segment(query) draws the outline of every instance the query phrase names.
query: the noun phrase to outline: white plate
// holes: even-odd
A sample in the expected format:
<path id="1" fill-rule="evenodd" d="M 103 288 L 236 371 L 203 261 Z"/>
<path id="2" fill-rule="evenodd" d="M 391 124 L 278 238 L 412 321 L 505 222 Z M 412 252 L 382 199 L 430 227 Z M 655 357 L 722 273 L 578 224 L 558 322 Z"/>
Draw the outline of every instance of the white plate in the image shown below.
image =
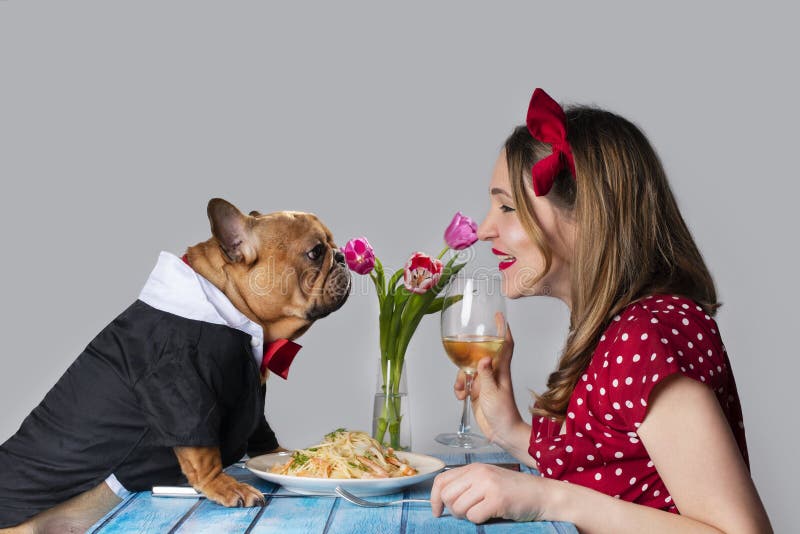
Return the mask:
<path id="1" fill-rule="evenodd" d="M 373 496 L 391 494 L 399 491 L 406 487 L 431 479 L 445 468 L 445 463 L 440 459 L 426 455 L 399 451 L 395 453 L 399 459 L 418 470 L 418 475 L 381 479 L 333 479 L 301 477 L 271 473 L 270 468 L 276 464 L 285 463 L 291 456 L 291 452 L 268 454 L 249 459 L 245 464 L 246 468 L 262 479 L 281 485 L 286 489 L 293 492 L 307 495 L 334 494 L 335 487 L 339 486 L 359 496 Z"/>

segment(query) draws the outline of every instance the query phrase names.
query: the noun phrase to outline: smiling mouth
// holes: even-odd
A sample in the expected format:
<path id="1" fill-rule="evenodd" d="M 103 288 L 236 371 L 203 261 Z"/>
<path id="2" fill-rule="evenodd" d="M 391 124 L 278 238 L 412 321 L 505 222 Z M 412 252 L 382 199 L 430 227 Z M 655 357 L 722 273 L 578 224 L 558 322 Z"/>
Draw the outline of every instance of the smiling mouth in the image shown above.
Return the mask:
<path id="1" fill-rule="evenodd" d="M 500 260 L 499 265 L 499 270 L 504 270 L 508 268 L 516 262 L 516 258 L 502 251 L 493 248 L 492 251 Z"/>

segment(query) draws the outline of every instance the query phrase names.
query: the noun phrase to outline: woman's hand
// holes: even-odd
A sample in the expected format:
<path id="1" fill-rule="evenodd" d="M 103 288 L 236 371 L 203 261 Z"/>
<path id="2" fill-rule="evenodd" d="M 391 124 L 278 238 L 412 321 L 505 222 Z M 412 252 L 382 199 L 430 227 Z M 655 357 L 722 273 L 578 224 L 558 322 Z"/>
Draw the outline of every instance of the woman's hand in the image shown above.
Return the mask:
<path id="1" fill-rule="evenodd" d="M 515 454 L 510 450 L 525 445 L 522 449 L 527 449 L 527 443 L 531 428 L 523 422 L 516 405 L 511 378 L 510 365 L 514 347 L 514 342 L 510 329 L 506 323 L 504 343 L 493 369 L 491 357 L 482 358 L 477 367 L 477 376 L 471 386 L 472 403 L 476 421 L 481 430 L 488 439 Z M 459 371 L 454 387 L 456 397 L 461 401 L 466 397 L 464 371 Z M 498 312 L 497 321 L 501 324 L 505 322 L 504 316 Z M 522 438 L 523 444 L 517 443 Z"/>
<path id="2" fill-rule="evenodd" d="M 447 471 L 437 476 L 432 487 L 431 498 L 433 515 L 439 517 L 446 506 L 453 516 L 467 519 L 475 523 L 482 523 L 492 518 L 503 518 L 518 521 L 531 521 L 540 518 L 539 500 L 542 485 L 545 481 L 536 476 L 486 464 L 472 464 Z"/>

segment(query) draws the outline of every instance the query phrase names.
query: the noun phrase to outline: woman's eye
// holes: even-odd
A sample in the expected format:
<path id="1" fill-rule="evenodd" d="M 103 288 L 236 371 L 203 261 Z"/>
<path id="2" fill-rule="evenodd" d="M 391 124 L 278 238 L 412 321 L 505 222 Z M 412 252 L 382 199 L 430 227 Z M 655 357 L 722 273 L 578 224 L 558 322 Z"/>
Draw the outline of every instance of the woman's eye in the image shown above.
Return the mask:
<path id="1" fill-rule="evenodd" d="M 501 211 L 505 213 L 515 211 L 514 209 L 506 205 L 501 205 L 500 208 Z"/>
<path id="2" fill-rule="evenodd" d="M 319 244 L 307 253 L 307 257 L 314 262 L 323 256 L 325 250 L 323 244 Z"/>

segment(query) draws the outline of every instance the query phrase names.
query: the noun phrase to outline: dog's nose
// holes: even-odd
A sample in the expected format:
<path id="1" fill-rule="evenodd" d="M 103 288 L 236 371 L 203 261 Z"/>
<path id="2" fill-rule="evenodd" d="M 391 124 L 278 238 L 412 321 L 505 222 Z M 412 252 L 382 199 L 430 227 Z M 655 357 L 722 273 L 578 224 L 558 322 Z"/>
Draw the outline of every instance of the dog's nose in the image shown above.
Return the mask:
<path id="1" fill-rule="evenodd" d="M 345 264 L 345 259 L 344 255 L 340 250 L 336 250 L 334 254 L 334 259 L 337 263 L 341 264 Z"/>

